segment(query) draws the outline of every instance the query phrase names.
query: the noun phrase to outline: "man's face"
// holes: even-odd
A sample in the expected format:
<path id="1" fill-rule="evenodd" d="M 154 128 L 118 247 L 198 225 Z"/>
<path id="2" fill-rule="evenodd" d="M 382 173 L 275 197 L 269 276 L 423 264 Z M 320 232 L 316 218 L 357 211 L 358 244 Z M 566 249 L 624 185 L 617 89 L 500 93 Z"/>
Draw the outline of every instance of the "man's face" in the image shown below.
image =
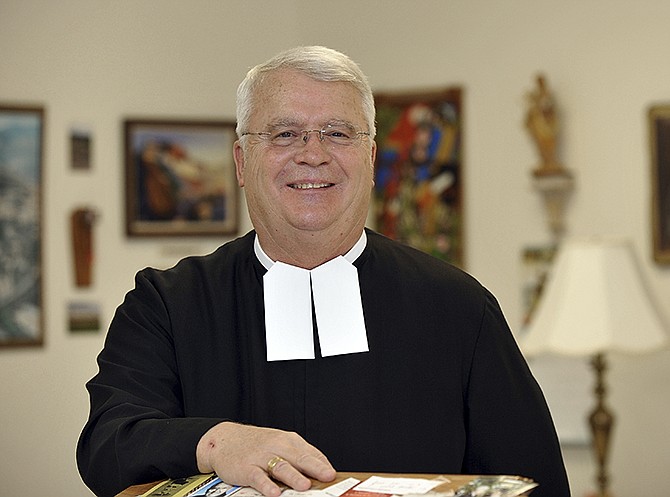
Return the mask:
<path id="1" fill-rule="evenodd" d="M 340 235 L 362 227 L 367 215 L 373 182 L 373 167 L 376 145 L 368 136 L 362 136 L 352 145 L 339 147 L 319 139 L 318 133 L 310 133 L 307 142 L 299 140 L 296 146 L 278 147 L 259 137 L 250 135 L 235 143 L 235 158 L 238 183 L 244 188 L 251 220 L 259 233 L 273 237 L 277 234 L 288 235 L 297 231 L 328 232 Z M 297 130 L 317 130 L 329 123 L 340 122 L 350 123 L 358 131 L 369 131 L 361 107 L 361 99 L 351 85 L 339 82 L 319 82 L 295 71 L 281 70 L 267 77 L 256 96 L 256 105 L 250 119 L 248 132 L 263 132 L 280 123 L 289 123 Z"/>

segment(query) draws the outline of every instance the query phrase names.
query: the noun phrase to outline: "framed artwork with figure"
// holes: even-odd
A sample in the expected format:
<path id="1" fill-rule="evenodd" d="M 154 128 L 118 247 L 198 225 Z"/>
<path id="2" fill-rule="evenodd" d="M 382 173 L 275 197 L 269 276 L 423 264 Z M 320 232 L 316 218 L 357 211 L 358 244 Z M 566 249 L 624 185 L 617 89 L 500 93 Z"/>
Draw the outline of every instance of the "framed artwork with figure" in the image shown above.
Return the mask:
<path id="1" fill-rule="evenodd" d="M 461 88 L 449 88 L 436 91 L 397 93 L 379 93 L 374 96 L 377 109 L 377 141 L 378 146 L 375 169 L 374 213 L 376 228 L 380 233 L 415 247 L 463 268 L 462 128 Z"/>
<path id="2" fill-rule="evenodd" d="M 126 178 L 126 229 L 128 236 L 179 236 L 202 235 L 214 236 L 236 234 L 238 229 L 238 191 L 232 151 L 232 146 L 236 138 L 234 123 L 225 121 L 204 121 L 141 119 L 127 119 L 124 123 Z"/>
<path id="3" fill-rule="evenodd" d="M 653 106 L 649 109 L 649 118 L 651 153 L 652 219 L 653 255 L 656 262 L 664 264 L 670 264 L 670 104 Z"/>
<path id="4" fill-rule="evenodd" d="M 0 346 L 38 346 L 43 344 L 41 211 L 42 199 L 42 173 L 44 122 L 44 108 L 0 105 Z"/>

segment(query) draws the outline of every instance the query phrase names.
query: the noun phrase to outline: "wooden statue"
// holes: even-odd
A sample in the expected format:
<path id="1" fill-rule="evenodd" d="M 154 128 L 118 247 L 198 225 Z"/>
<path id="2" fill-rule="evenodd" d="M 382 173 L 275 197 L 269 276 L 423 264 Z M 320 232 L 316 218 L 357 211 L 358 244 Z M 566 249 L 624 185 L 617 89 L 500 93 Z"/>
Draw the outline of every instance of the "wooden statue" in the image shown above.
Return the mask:
<path id="1" fill-rule="evenodd" d="M 75 282 L 78 287 L 87 287 L 91 285 L 92 279 L 93 250 L 92 246 L 93 242 L 92 229 L 96 216 L 95 212 L 89 208 L 76 208 L 71 215 L 71 223 L 73 250 L 75 269 Z"/>

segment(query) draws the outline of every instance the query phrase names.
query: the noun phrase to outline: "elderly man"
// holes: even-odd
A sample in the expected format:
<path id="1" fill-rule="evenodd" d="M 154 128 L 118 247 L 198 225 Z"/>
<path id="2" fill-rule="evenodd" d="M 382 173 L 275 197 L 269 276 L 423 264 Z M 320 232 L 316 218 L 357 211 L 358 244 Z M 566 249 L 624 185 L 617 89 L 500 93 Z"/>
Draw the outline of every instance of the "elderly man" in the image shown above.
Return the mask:
<path id="1" fill-rule="evenodd" d="M 134 483 L 214 471 L 229 484 L 250 485 L 271 497 L 280 495 L 279 481 L 301 491 L 310 487 L 310 478 L 330 482 L 336 471 L 521 474 L 540 482 L 536 495 L 566 497 L 570 494 L 558 442 L 544 398 L 517 347 L 495 298 L 469 275 L 423 253 L 390 240 L 364 227 L 373 185 L 375 110 L 370 86 L 357 65 L 341 53 L 321 47 L 301 47 L 282 53 L 250 71 L 238 89 L 237 134 L 234 152 L 238 182 L 244 189 L 254 230 L 207 256 L 187 258 L 167 271 L 146 269 L 137 274 L 135 286 L 118 309 L 98 360 L 99 372 L 88 384 L 92 409 L 78 445 L 78 463 L 83 479 L 98 495 L 109 496 Z"/>

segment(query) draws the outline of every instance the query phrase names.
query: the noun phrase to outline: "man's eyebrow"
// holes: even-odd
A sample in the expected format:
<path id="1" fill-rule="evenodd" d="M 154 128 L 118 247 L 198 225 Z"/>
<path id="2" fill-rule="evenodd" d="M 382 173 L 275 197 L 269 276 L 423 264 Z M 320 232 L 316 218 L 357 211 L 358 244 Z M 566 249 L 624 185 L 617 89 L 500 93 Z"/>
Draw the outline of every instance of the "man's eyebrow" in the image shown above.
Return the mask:
<path id="1" fill-rule="evenodd" d="M 267 124 L 266 129 L 273 130 L 283 128 L 295 128 L 302 129 L 306 127 L 304 122 L 289 118 L 280 118 L 275 120 L 274 120 Z M 328 126 L 345 126 L 353 129 L 356 127 L 350 121 L 341 119 L 329 119 L 318 125 L 322 128 Z"/>
<path id="2" fill-rule="evenodd" d="M 297 120 L 289 118 L 281 118 L 270 122 L 267 126 L 267 129 L 290 128 L 296 127 L 300 128 L 302 125 Z"/>
<path id="3" fill-rule="evenodd" d="M 328 121 L 323 125 L 326 126 L 342 126 L 354 129 L 357 127 L 351 122 L 346 120 L 337 119 L 333 119 Z"/>

